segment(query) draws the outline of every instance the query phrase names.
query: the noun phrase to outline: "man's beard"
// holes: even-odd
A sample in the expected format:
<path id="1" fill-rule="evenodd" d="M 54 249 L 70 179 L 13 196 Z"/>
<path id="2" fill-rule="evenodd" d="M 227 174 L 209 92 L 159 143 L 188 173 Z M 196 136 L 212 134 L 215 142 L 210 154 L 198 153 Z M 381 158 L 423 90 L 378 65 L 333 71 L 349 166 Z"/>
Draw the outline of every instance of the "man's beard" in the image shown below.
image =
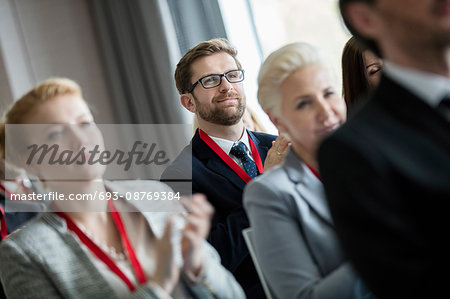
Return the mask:
<path id="1" fill-rule="evenodd" d="M 244 114 L 246 105 L 245 101 L 242 97 L 237 94 L 229 94 L 223 98 L 227 98 L 229 97 L 236 98 L 238 101 L 237 109 L 235 113 L 231 113 L 227 111 L 228 107 L 213 106 L 213 108 L 210 108 L 209 104 L 201 104 L 195 96 L 193 96 L 196 105 L 197 111 L 199 117 L 204 120 L 218 125 L 229 126 L 233 125 L 239 122 Z M 217 102 L 217 99 L 213 100 Z"/>

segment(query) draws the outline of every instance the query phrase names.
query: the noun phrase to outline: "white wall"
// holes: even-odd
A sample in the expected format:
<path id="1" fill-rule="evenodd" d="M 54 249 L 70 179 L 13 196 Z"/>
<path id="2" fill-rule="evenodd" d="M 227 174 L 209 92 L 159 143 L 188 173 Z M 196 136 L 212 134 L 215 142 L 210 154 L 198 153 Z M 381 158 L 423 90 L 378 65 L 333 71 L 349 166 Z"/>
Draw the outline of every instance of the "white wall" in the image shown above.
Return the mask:
<path id="1" fill-rule="evenodd" d="M 8 76 L 7 76 L 5 67 L 3 57 L 1 50 L 0 51 L 0 113 L 4 111 L 3 109 L 5 109 L 8 104 L 8 103 L 12 102 L 13 97 L 11 91 L 9 84 Z"/>
<path id="2" fill-rule="evenodd" d="M 14 99 L 18 98 L 35 84 L 49 77 L 56 76 L 64 76 L 75 80 L 80 84 L 84 92 L 85 99 L 98 110 L 96 117 L 97 123 L 115 123 L 113 109 L 109 103 L 109 98 L 105 80 L 105 75 L 95 36 L 92 22 L 88 7 L 88 0 L 0 0 L 0 103 L 2 108 Z"/>
<path id="3" fill-rule="evenodd" d="M 277 130 L 263 110 L 260 106 L 257 99 L 257 77 L 263 58 L 258 48 L 258 43 L 256 33 L 253 28 L 246 0 L 219 0 L 222 14 L 229 39 L 232 44 L 237 48 L 238 54 L 238 58 L 242 65 L 245 71 L 245 79 L 244 83 L 247 100 L 247 105 L 255 112 L 265 128 L 269 133 L 278 134 Z"/>

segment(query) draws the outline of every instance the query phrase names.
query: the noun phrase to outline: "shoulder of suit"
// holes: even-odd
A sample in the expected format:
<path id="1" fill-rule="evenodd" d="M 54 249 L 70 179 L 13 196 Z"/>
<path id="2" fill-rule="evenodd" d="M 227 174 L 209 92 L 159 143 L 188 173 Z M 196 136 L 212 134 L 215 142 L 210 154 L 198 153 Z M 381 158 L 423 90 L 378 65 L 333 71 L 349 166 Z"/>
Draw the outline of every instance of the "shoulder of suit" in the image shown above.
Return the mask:
<path id="1" fill-rule="evenodd" d="M 194 169 L 193 165 L 197 163 L 197 158 L 190 154 L 189 155 L 185 154 L 181 155 L 181 154 L 169 165 L 168 165 L 161 175 L 161 180 L 184 179 L 188 180 L 192 178 L 192 172 Z"/>
<path id="2" fill-rule="evenodd" d="M 260 140 L 275 140 L 278 136 L 266 133 L 250 131 L 254 136 Z"/>
<path id="3" fill-rule="evenodd" d="M 274 167 L 267 172 L 257 178 L 249 184 L 248 184 L 244 190 L 243 202 L 246 209 L 253 204 L 261 204 L 273 207 L 273 205 L 277 205 L 282 202 L 289 201 L 290 195 L 292 191 L 293 185 L 282 166 L 279 165 Z"/>
<path id="4" fill-rule="evenodd" d="M 0 244 L 0 246 L 10 242 L 18 244 L 21 247 L 28 247 L 32 248 L 38 243 L 40 239 L 52 239 L 51 233 L 56 231 L 54 231 L 49 223 L 43 219 L 46 213 L 42 213 L 42 214 L 34 218 L 27 222 L 19 228 L 9 234 Z"/>
<path id="5" fill-rule="evenodd" d="M 284 184 L 285 181 L 289 181 L 286 171 L 283 167 L 282 165 L 277 165 L 261 175 L 255 178 L 249 185 L 255 185 L 266 186 L 271 189 L 278 189 L 280 185 L 281 184 L 279 183 Z"/>
<path id="6" fill-rule="evenodd" d="M 186 158 L 190 156 L 192 156 L 193 150 L 193 148 L 194 146 L 192 142 L 185 147 L 183 149 L 177 156 L 173 161 L 172 163 L 175 163 Z"/>

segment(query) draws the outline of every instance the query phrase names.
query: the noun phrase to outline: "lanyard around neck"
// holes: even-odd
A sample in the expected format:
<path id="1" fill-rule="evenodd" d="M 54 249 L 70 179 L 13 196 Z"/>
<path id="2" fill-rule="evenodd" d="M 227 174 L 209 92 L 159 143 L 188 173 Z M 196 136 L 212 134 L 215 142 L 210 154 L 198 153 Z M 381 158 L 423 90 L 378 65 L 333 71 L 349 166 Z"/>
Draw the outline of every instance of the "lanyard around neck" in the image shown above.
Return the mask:
<path id="1" fill-rule="evenodd" d="M 305 163 L 306 165 L 315 176 L 321 181 L 321 177 L 319 172 L 315 169 L 313 168 L 309 165 Z"/>
<path id="2" fill-rule="evenodd" d="M 0 234 L 1 238 L 0 240 L 3 240 L 8 234 L 5 216 L 5 213 L 2 207 L 0 206 L 1 219 L 0 226 Z"/>
<path id="3" fill-rule="evenodd" d="M 6 221 L 5 213 L 2 207 L 0 206 L 1 219 L 0 222 L 0 234 L 1 238 L 0 240 L 3 240 L 8 234 L 7 226 Z M 7 197 L 10 198 L 10 194 L 8 190 L 0 183 L 0 189 L 3 193 L 5 196 L 5 201 Z"/>
<path id="4" fill-rule="evenodd" d="M 246 183 L 250 182 L 252 179 L 226 152 L 207 134 L 199 128 L 199 133 L 200 137 L 219 157 Z M 258 151 L 251 138 L 249 138 L 250 147 L 254 161 L 257 165 L 258 171 L 261 174 L 263 171 L 263 167 L 261 159 Z"/>
<path id="5" fill-rule="evenodd" d="M 135 291 L 136 287 L 132 283 L 108 255 L 96 244 L 77 226 L 73 220 L 64 213 L 57 211 L 56 214 L 65 220 L 67 224 L 67 228 L 75 233 L 83 244 L 87 246 L 90 251 L 96 256 L 114 273 L 120 278 L 121 278 L 131 291 Z M 108 205 L 111 211 L 113 219 L 120 234 L 121 240 L 125 247 L 133 269 L 139 283 L 142 284 L 147 281 L 145 274 L 132 246 L 127 234 L 122 220 L 112 201 L 108 199 Z"/>

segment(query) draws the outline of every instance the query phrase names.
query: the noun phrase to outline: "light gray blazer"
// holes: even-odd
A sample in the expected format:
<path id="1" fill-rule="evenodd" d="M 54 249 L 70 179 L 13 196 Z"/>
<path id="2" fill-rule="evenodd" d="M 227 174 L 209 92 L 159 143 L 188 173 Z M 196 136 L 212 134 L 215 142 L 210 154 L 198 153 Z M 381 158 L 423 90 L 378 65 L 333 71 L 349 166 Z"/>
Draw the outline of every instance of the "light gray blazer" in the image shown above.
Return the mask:
<path id="1" fill-rule="evenodd" d="M 94 265 L 81 246 L 79 239 L 72 233 L 68 231 L 65 221 L 52 212 L 46 212 L 29 222 L 21 229 L 10 235 L 2 241 L 0 248 L 0 274 L 7 298 L 78 298 L 118 298 L 113 290 Z M 193 285 L 184 280 L 185 285 L 196 298 L 213 298 L 212 292 L 219 298 L 245 298 L 243 291 L 232 275 L 220 265 L 220 259 L 217 253 L 206 241 L 204 245 L 205 255 L 204 271 L 205 275 L 204 283 Z M 142 212 L 156 236 L 162 235 L 167 213 L 149 212 Z M 140 286 L 129 298 L 159 298 L 151 286 Z M 162 190 L 160 182 L 154 182 L 149 185 L 150 190 Z"/>
<path id="2" fill-rule="evenodd" d="M 284 163 L 261 176 L 247 186 L 244 191 L 244 206 L 249 218 L 253 233 L 252 238 L 254 243 L 256 255 L 272 293 L 278 298 L 361 298 L 365 293 L 365 289 L 359 279 L 355 276 L 351 266 L 346 261 L 341 250 L 327 204 L 322 183 L 291 150 L 285 158 Z"/>

